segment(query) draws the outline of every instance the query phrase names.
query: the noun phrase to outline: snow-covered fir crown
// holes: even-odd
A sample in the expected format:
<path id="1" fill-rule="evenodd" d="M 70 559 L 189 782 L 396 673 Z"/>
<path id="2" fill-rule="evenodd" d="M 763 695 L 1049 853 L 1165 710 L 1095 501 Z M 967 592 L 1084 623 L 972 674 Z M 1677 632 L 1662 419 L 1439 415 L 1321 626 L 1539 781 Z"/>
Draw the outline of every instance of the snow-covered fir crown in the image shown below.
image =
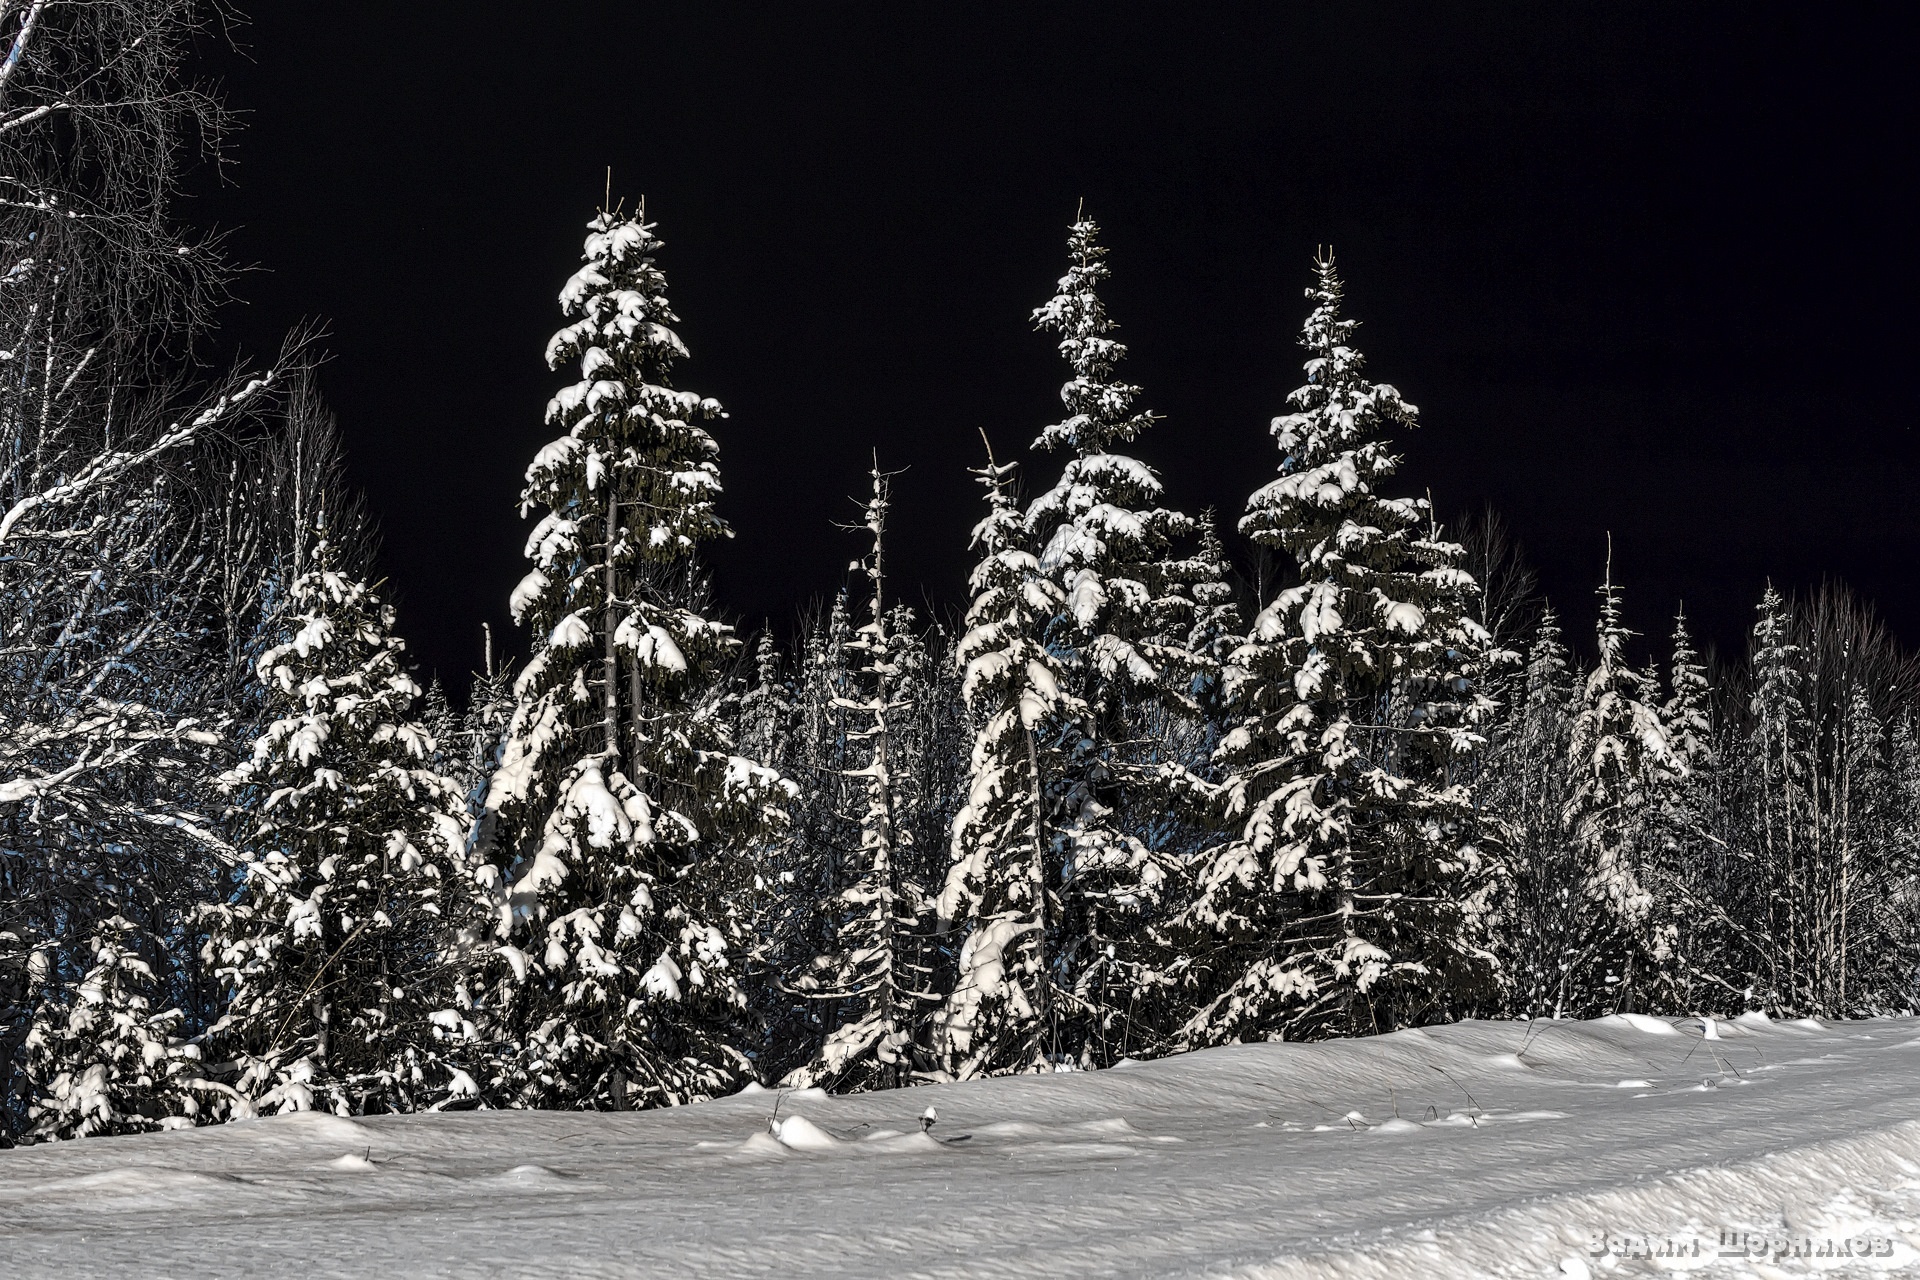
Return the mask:
<path id="1" fill-rule="evenodd" d="M 1100 227 L 1084 215 L 1071 226 L 1069 241 L 1071 267 L 1058 283 L 1055 297 L 1031 314 L 1035 327 L 1060 333 L 1059 351 L 1066 357 L 1074 374 L 1060 392 L 1070 416 L 1044 429 L 1032 446 L 1038 449 L 1073 448 L 1081 457 L 1104 452 L 1114 443 L 1128 441 L 1153 422 L 1156 414 L 1132 411 L 1141 388 L 1114 379 L 1114 370 L 1127 351 L 1125 345 L 1105 336 L 1118 327 L 1109 318 L 1095 288 L 1111 274 L 1103 260 L 1107 251 L 1096 242 Z"/>
<path id="2" fill-rule="evenodd" d="M 579 380 L 559 390 L 547 404 L 546 421 L 568 434 L 539 452 L 528 470 L 521 510 L 529 513 L 574 464 L 585 465 L 589 491 L 618 459 L 602 451 L 624 443 L 631 431 L 684 438 L 683 444 L 707 460 L 690 464 L 676 481 L 695 490 L 718 485 L 710 464 L 716 446 L 697 422 L 723 415 L 718 401 L 671 388 L 673 363 L 689 352 L 671 325 L 679 320 L 667 302 L 665 274 L 654 261 L 662 243 L 642 216 L 625 217 L 617 210 L 603 210 L 589 222 L 582 264 L 559 293 L 561 309 L 572 320 L 551 337 L 544 356 L 555 371 L 571 360 L 579 360 Z M 598 429 L 619 437 L 581 449 L 581 442 Z M 717 524 L 700 536 L 720 534 Z"/>
<path id="3" fill-rule="evenodd" d="M 1367 382 L 1362 375 L 1365 358 L 1350 342 L 1359 321 L 1340 316 L 1345 291 L 1330 250 L 1314 259 L 1315 281 L 1305 292 L 1314 309 L 1303 327 L 1300 343 L 1309 353 L 1304 366 L 1308 382 L 1291 392 L 1287 401 L 1300 412 L 1275 419 L 1272 429 L 1283 448 L 1292 449 L 1310 437 L 1342 443 L 1368 435 L 1377 417 L 1409 426 L 1417 425 L 1418 408 L 1405 402 L 1393 385 Z"/>
<path id="4" fill-rule="evenodd" d="M 555 369 L 576 356 L 590 362 L 590 353 L 598 349 L 603 356 L 637 344 L 659 355 L 660 365 L 650 373 L 663 378 L 674 357 L 688 354 L 669 324 L 679 320 L 667 304 L 665 276 L 653 259 L 663 244 L 654 233 L 655 224 L 604 209 L 590 221 L 583 249 L 584 264 L 566 283 L 558 297 L 564 314 L 577 319 L 554 334 L 545 352 L 549 367 Z M 583 366 L 583 376 L 591 379 L 596 369 Z"/>

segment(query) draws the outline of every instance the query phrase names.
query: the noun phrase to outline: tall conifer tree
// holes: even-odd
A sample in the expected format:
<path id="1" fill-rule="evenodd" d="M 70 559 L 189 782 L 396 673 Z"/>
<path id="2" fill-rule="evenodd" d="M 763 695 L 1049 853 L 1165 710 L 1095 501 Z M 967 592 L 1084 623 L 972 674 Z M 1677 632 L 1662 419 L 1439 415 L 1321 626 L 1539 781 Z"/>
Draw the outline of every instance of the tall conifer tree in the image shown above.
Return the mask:
<path id="1" fill-rule="evenodd" d="M 1569 996 L 1568 944 L 1579 935 L 1584 911 L 1579 863 L 1566 836 L 1566 811 L 1572 779 L 1567 763 L 1576 683 L 1557 614 L 1549 604 L 1542 607 L 1515 704 L 1508 709 L 1496 753 L 1480 786 L 1482 798 L 1503 829 L 1506 874 L 1501 880 L 1498 913 L 1491 927 L 1503 965 L 1504 1013 L 1528 1017 L 1561 1011 Z"/>
<path id="2" fill-rule="evenodd" d="M 1062 603 L 1043 634 L 1047 647 L 1059 657 L 1071 698 L 1042 730 L 1062 759 L 1048 782 L 1051 837 L 1057 846 L 1062 912 L 1048 924 L 1050 957 L 1061 993 L 1059 1051 L 1089 1064 L 1109 1062 L 1135 1045 L 1132 1023 L 1142 987 L 1159 985 L 1156 967 L 1143 951 L 1149 913 L 1184 853 L 1154 840 L 1154 822 L 1174 808 L 1186 771 L 1144 727 L 1157 705 L 1192 706 L 1185 691 L 1193 661 L 1182 645 L 1192 613 L 1172 561 L 1172 542 L 1193 532 L 1193 520 L 1160 504 L 1164 487 L 1150 466 L 1114 450 L 1136 438 L 1156 417 L 1135 407 L 1141 389 L 1118 380 L 1116 367 L 1126 353 L 1097 291 L 1110 274 L 1094 221 L 1081 217 L 1069 231 L 1070 266 L 1051 300 L 1032 314 L 1036 326 L 1056 333 L 1071 374 L 1060 393 L 1068 416 L 1041 431 L 1033 447 L 1071 452 L 1058 483 L 1031 501 L 1024 520 L 1037 548 L 1038 571 L 1059 590 Z"/>
<path id="3" fill-rule="evenodd" d="M 1675 980 L 1677 931 L 1652 858 L 1657 797 L 1670 776 L 1684 772 L 1685 766 L 1674 754 L 1647 678 L 1627 661 L 1625 647 L 1632 634 L 1621 619 L 1618 588 L 1612 583 L 1610 551 L 1597 628 L 1598 662 L 1583 684 L 1567 753 L 1573 788 L 1565 814 L 1573 848 L 1579 857 L 1589 911 L 1580 959 L 1587 972 L 1578 1012 L 1641 1011 L 1664 1000 Z"/>
<path id="4" fill-rule="evenodd" d="M 578 376 L 548 404 L 547 422 L 563 433 L 537 453 L 527 472 L 521 513 L 543 512 L 526 544 L 533 568 L 512 594 L 513 615 L 534 633 L 533 653 L 515 682 L 515 709 L 488 793 L 511 908 L 488 998 L 498 1056 L 491 1084 L 501 1102 L 583 1108 L 683 1103 L 730 1089 L 752 1065 L 740 1047 L 744 999 L 737 980 L 745 930 L 726 889 L 741 880 L 740 863 L 761 833 L 784 824 L 788 786 L 768 769 L 734 754 L 726 728 L 701 697 L 737 644 L 729 629 L 696 611 L 694 555 L 701 542 L 728 533 L 718 511 L 718 446 L 703 424 L 721 416 L 718 402 L 672 387 L 672 366 L 686 354 L 656 261 L 660 243 L 644 220 L 607 209 L 590 222 L 582 267 L 560 292 L 567 323 L 547 345 L 551 369 L 577 362 Z"/>
<path id="5" fill-rule="evenodd" d="M 394 614 L 365 582 L 336 571 L 323 541 L 314 568 L 296 580 L 274 644 L 257 662 L 270 720 L 247 759 L 222 780 L 236 800 L 237 843 L 247 854 L 245 892 L 235 904 L 219 906 L 207 958 L 231 991 L 229 1009 L 212 1034 L 244 1064 L 236 1087 L 259 1107 L 293 1111 L 317 1107 L 342 1114 L 411 1109 L 469 1087 L 433 1030 L 436 1017 L 458 1021 L 456 985 L 464 946 L 473 944 L 477 898 L 464 855 L 468 825 L 462 788 L 433 766 L 438 744 L 412 712 L 422 690 L 400 666 L 405 644 L 394 634 Z"/>
<path id="6" fill-rule="evenodd" d="M 791 1085 L 830 1083 L 842 1087 L 896 1087 L 906 1083 L 913 1067 L 911 1050 L 920 997 L 909 961 L 919 902 L 903 889 L 902 864 L 912 852 L 912 832 L 900 819 L 896 797 L 896 771 L 903 762 L 897 750 L 896 723 L 912 704 L 901 664 L 908 647 L 885 603 L 884 550 L 890 479 L 875 462 L 864 524 L 873 542 L 861 566 L 870 583 L 869 616 L 846 647 L 859 663 L 853 696 L 839 700 L 858 725 L 849 733 L 860 762 L 846 774 L 864 785 L 858 847 L 845 857 L 847 887 L 824 901 L 832 931 L 829 949 L 814 958 L 794 984 L 812 999 L 832 1000 L 837 1016 L 816 1057 L 786 1077 Z"/>
<path id="7" fill-rule="evenodd" d="M 943 924 L 964 929 L 954 988 L 937 1018 L 943 1070 L 954 1079 L 1046 1068 L 1048 1054 L 1059 1052 L 1057 973 L 1049 942 L 1058 936 L 1058 862 L 1048 809 L 1049 782 L 1064 760 L 1055 738 L 1043 734 L 1056 717 L 1071 718 L 1082 708 L 1067 687 L 1069 673 L 1041 637 L 1064 601 L 1060 586 L 1041 572 L 1009 490 L 1015 465 L 990 463 L 977 473 L 987 490 L 988 512 L 972 533 L 980 558 L 970 577 L 972 600 L 956 655 L 964 670 L 961 695 L 976 722 L 964 801 L 952 822 L 951 865 L 936 908 Z"/>
<path id="8" fill-rule="evenodd" d="M 1752 725 L 1747 744 L 1753 791 L 1757 881 L 1764 905 L 1758 931 L 1759 961 L 1767 970 L 1758 985 L 1763 1004 L 1784 1010 L 1806 1009 L 1811 1002 L 1811 974 L 1804 940 L 1810 932 L 1812 830 L 1813 825 L 1814 731 L 1805 648 L 1794 637 L 1792 609 L 1770 582 L 1764 590 L 1752 636 L 1750 658 L 1753 686 L 1749 709 Z"/>
<path id="9" fill-rule="evenodd" d="M 1182 916 L 1197 958 L 1190 972 L 1199 1006 L 1178 1037 L 1194 1046 L 1254 1037 L 1358 1033 L 1437 1017 L 1480 986 L 1488 968 L 1478 929 L 1484 906 L 1484 870 L 1466 771 L 1491 707 L 1462 674 L 1487 636 L 1464 612 L 1473 579 L 1457 567 L 1460 549 L 1436 536 L 1425 500 L 1390 498 L 1379 491 L 1399 463 L 1384 435 L 1390 424 L 1413 426 L 1416 414 L 1393 387 L 1365 379 L 1332 261 L 1319 259 L 1305 331 L 1307 383 L 1289 396 L 1294 411 L 1273 420 L 1282 474 L 1250 496 L 1241 529 L 1258 543 L 1294 557 L 1302 580 L 1267 602 L 1229 663 L 1225 691 L 1234 726 L 1216 752 L 1230 837 L 1199 860 L 1196 899 Z"/>

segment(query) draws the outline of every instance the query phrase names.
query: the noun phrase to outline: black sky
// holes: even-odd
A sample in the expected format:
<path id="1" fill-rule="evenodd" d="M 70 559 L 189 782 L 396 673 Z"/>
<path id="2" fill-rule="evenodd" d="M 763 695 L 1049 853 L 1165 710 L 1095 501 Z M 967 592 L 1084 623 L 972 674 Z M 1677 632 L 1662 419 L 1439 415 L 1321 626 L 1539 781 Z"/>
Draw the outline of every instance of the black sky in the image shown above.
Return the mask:
<path id="1" fill-rule="evenodd" d="M 835 588 L 857 546 L 844 531 L 873 446 L 902 476 L 892 558 L 902 594 L 953 605 L 961 599 L 981 427 L 1007 456 L 1056 416 L 1061 364 L 1026 316 L 1052 292 L 1077 200 L 1104 225 L 1115 277 L 1106 299 L 1133 351 L 1125 370 L 1165 419 L 1139 445 L 1183 508 L 1236 511 L 1276 462 L 1266 424 L 1301 377 L 1295 338 L 1314 246 L 1336 248 L 1371 369 L 1423 410 L 1401 478 L 1448 514 L 1491 500 L 1508 516 L 1553 596 L 1584 633 L 1610 529 L 1632 624 L 1663 641 L 1677 599 L 1723 649 L 1739 647 L 1764 578 L 1797 589 L 1834 575 L 1874 597 L 1906 641 L 1920 641 L 1915 474 L 1914 46 L 1892 17 L 1829 6 L 1643 4 L 980 6 L 578 3 L 484 7 L 276 1 L 240 32 L 251 62 L 210 50 L 204 67 L 248 115 L 230 185 L 192 200 L 187 217 L 229 228 L 249 275 L 221 340 L 259 353 L 304 316 L 327 321 L 333 358 L 322 378 L 380 525 L 412 647 L 459 692 L 486 618 L 502 633 L 524 533 L 514 502 L 554 387 L 540 355 L 610 164 L 616 194 L 646 194 L 692 359 L 678 383 L 723 400 L 725 508 L 739 535 L 713 555 L 721 604 L 754 626 Z M 1038 458 L 1032 481 L 1051 482 L 1059 460 Z"/>

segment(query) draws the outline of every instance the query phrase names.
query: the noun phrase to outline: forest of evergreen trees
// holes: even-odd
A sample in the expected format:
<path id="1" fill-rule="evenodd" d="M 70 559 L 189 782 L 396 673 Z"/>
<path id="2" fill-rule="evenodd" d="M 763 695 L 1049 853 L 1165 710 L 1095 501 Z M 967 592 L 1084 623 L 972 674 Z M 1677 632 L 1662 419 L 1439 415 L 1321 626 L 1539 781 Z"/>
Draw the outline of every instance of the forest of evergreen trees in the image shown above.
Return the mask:
<path id="1" fill-rule="evenodd" d="M 181 78 L 196 19 L 186 0 L 119 0 L 8 17 L 12 53 L 0 66 L 0 575 L 0 1143 L 189 1126 L 295 1108 L 358 1114 L 470 1106 L 617 1109 L 685 1103 L 757 1082 L 848 1091 L 1019 1072 L 1081 1070 L 1221 1043 L 1355 1035 L 1468 1017 L 1773 1014 L 1843 1017 L 1912 1010 L 1920 967 L 1920 666 L 1845 587 L 1760 597 L 1746 654 L 1710 662 L 1678 615 L 1656 661 L 1625 627 L 1609 557 L 1597 554 L 1598 630 L 1569 636 L 1494 512 L 1444 525 L 1398 467 L 1393 437 L 1417 410 L 1366 370 L 1329 256 L 1307 278 L 1300 383 L 1272 420 L 1275 471 L 1236 514 L 1191 516 L 1165 507 L 1160 478 L 1122 450 L 1155 424 L 1099 296 L 1109 271 L 1093 220 L 1074 222 L 1055 295 L 1030 317 L 1064 359 L 1063 413 L 1018 461 L 982 453 L 966 607 L 929 618 L 902 604 L 887 575 L 888 532 L 910 521 L 875 458 L 855 571 L 791 644 L 738 632 L 712 594 L 700 548 L 726 532 L 720 404 L 679 386 L 683 360 L 654 225 L 615 206 L 596 213 L 545 358 L 558 383 L 517 504 L 529 522 L 524 579 L 501 584 L 531 655 L 486 663 L 462 702 L 416 681 L 377 573 L 371 517 L 345 479 L 340 432 L 317 391 L 312 343 L 296 335 L 273 367 L 209 379 L 195 361 L 232 277 L 218 246 L 174 220 L 182 146 L 222 129 L 221 104 Z"/>

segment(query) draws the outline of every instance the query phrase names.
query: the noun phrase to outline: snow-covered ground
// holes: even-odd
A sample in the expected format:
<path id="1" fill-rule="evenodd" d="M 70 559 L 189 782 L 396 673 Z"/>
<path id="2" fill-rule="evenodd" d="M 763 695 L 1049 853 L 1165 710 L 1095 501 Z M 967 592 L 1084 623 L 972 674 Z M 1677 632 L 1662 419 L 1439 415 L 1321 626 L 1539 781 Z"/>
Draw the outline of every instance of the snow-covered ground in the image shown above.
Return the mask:
<path id="1" fill-rule="evenodd" d="M 1615 1018 L 1585 1023 L 1472 1023 L 1335 1044 L 1238 1046 L 1097 1073 L 1019 1078 L 846 1097 L 759 1091 L 680 1110 L 627 1115 L 480 1112 L 355 1120 L 306 1113 L 211 1129 L 0 1152 L 0 1276 L 101 1276 L 1051 1276 L 1442 1277 L 1644 1275 L 1683 1266 L 1713 1276 L 1920 1274 L 1920 1020 L 1766 1024 Z M 939 1120 L 924 1134 L 918 1119 L 931 1104 Z"/>

